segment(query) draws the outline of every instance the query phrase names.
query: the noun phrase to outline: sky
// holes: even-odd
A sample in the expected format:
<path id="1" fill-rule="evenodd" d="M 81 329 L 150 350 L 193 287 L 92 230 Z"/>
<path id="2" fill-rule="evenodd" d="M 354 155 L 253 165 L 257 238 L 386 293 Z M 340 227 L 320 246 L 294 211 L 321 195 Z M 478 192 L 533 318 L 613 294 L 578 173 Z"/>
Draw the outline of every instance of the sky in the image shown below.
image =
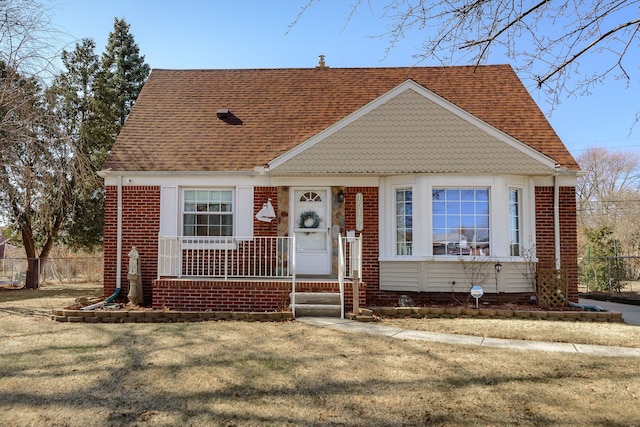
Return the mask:
<path id="1" fill-rule="evenodd" d="M 352 3 L 341 0 L 319 0 L 290 28 L 307 0 L 180 0 L 50 0 L 52 23 L 66 34 L 67 50 L 73 50 L 75 41 L 85 38 L 92 38 L 97 44 L 96 53 L 102 54 L 115 17 L 125 18 L 146 62 L 151 68 L 170 69 L 281 68 L 315 67 L 320 54 L 325 55 L 329 67 L 383 67 L 416 65 L 412 55 L 418 53 L 425 34 L 412 32 L 388 53 L 389 41 L 383 36 L 387 23 L 380 18 L 380 10 L 371 10 L 366 2 L 347 23 Z M 640 110 L 640 82 L 634 80 L 628 89 L 623 81 L 607 81 L 605 85 L 597 86 L 591 96 L 561 98 L 562 102 L 552 110 L 545 97 L 531 81 L 524 80 L 525 85 L 571 153 L 576 157 L 587 148 L 599 146 L 615 150 L 636 151 L 640 156 L 640 124 L 633 126 L 636 115 Z M 497 54 L 490 57 L 490 63 L 510 63 L 508 59 Z M 437 61 L 416 64 L 425 66 L 442 64 Z M 638 77 L 637 68 L 632 74 Z"/>

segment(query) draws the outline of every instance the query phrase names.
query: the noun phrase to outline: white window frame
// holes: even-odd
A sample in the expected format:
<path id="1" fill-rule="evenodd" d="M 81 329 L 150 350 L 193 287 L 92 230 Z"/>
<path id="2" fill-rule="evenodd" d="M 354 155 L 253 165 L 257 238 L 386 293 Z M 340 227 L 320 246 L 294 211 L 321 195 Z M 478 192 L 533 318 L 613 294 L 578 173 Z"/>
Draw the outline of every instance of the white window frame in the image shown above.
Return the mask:
<path id="1" fill-rule="evenodd" d="M 462 257 L 467 257 L 472 258 L 476 257 L 483 258 L 490 258 L 493 250 L 493 234 L 494 236 L 493 226 L 494 222 L 493 217 L 493 201 L 494 197 L 491 185 L 485 185 L 481 186 L 475 185 L 433 185 L 430 192 L 428 193 L 429 201 L 431 204 L 429 220 L 430 224 L 431 240 L 431 255 L 439 259 L 445 257 L 452 256 L 457 258 Z M 461 253 L 463 249 L 470 249 L 468 254 L 457 253 L 433 254 L 433 247 L 434 244 L 433 239 L 434 226 L 433 221 L 434 217 L 433 206 L 433 191 L 441 189 L 445 191 L 450 190 L 457 190 L 461 192 L 469 190 L 486 190 L 488 199 L 488 222 L 487 226 L 488 232 L 488 244 L 489 254 L 485 255 L 480 253 L 475 253 L 476 248 L 471 248 L 476 243 L 467 240 L 465 248 L 461 248 L 462 235 L 458 242 Z M 445 217 L 454 216 L 451 214 L 444 214 Z M 473 215 L 474 219 L 477 215 L 474 211 Z M 476 202 L 475 197 L 473 202 Z"/>
<path id="2" fill-rule="evenodd" d="M 235 188 L 231 187 L 183 187 L 180 193 L 180 234 L 182 241 L 182 247 L 186 249 L 235 249 L 237 246 L 235 235 L 237 220 L 237 205 Z M 227 191 L 231 193 L 231 211 L 230 215 L 232 219 L 232 228 L 231 235 L 227 236 L 201 236 L 195 235 L 191 236 L 185 235 L 185 225 L 184 223 L 185 215 L 191 213 L 185 211 L 186 196 L 184 195 L 189 191 Z M 205 243 L 198 242 L 199 240 L 209 240 Z M 189 240 L 193 240 L 191 243 Z"/>
<path id="3" fill-rule="evenodd" d="M 509 257 L 522 257 L 523 243 L 523 229 L 524 223 L 523 219 L 524 201 L 524 191 L 522 187 L 518 186 L 509 185 L 507 191 L 507 195 L 508 223 L 507 228 Z M 514 256 L 512 252 L 513 244 L 511 237 L 513 228 L 512 230 L 511 195 L 512 190 L 516 192 L 518 196 L 517 205 L 518 210 L 517 213 L 517 220 L 518 254 Z"/>
<path id="4" fill-rule="evenodd" d="M 415 190 L 413 186 L 402 186 L 394 186 L 393 191 L 393 220 L 394 228 L 393 239 L 394 243 L 393 248 L 393 255 L 399 257 L 409 257 L 413 255 L 415 243 L 415 229 L 414 225 L 415 221 L 415 203 L 414 205 Z M 398 234 L 397 195 L 398 191 L 411 191 L 412 196 L 412 200 L 411 202 L 412 206 L 411 219 L 412 223 L 411 232 L 412 239 L 411 240 L 411 253 L 407 254 L 400 254 L 398 250 L 399 249 Z"/>

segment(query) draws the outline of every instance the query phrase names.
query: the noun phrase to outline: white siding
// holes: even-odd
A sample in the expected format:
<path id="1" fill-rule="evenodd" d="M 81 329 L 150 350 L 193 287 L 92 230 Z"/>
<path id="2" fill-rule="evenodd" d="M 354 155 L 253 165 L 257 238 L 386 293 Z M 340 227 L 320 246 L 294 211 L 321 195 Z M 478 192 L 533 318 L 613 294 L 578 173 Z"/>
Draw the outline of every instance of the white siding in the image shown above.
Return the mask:
<path id="1" fill-rule="evenodd" d="M 382 261 L 380 265 L 380 289 L 388 291 L 404 291 L 448 293 L 453 292 L 468 292 L 471 286 L 470 273 L 465 273 L 463 262 L 457 261 Z M 497 288 L 500 292 L 511 293 L 519 293 L 532 292 L 533 288 L 528 284 L 525 277 L 521 272 L 522 268 L 513 263 L 502 262 L 503 267 L 496 280 L 496 275 L 494 267 L 494 261 L 490 260 L 481 266 L 477 278 L 486 293 L 495 293 Z"/>
<path id="2" fill-rule="evenodd" d="M 421 281 L 419 269 L 421 264 L 414 262 L 381 262 L 380 267 L 380 289 L 390 291 L 419 291 L 419 284 Z"/>
<path id="3" fill-rule="evenodd" d="M 510 264 L 502 263 L 503 267 L 500 274 L 501 290 L 502 292 L 502 285 L 507 287 L 507 292 L 519 292 L 523 293 L 528 292 L 533 292 L 533 288 L 523 273 L 526 273 L 525 264 L 508 263 Z"/>

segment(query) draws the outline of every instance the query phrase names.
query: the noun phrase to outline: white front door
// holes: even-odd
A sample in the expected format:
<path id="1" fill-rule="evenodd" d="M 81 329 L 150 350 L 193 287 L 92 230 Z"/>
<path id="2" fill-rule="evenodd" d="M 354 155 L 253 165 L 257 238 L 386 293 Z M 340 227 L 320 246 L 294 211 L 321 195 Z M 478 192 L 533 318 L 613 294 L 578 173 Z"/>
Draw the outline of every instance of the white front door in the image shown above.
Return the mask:
<path id="1" fill-rule="evenodd" d="M 296 239 L 296 273 L 303 275 L 326 275 L 331 273 L 331 237 L 330 233 L 331 225 L 331 217 L 330 188 L 292 188 L 292 198 L 293 214 L 291 218 L 291 226 Z"/>

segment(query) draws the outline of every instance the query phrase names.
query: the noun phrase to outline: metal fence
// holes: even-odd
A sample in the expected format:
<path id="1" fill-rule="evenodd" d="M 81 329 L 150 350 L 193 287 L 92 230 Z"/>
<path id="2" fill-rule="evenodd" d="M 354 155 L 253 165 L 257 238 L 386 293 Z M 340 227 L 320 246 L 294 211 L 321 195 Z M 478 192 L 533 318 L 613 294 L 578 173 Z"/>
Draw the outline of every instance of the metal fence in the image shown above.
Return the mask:
<path id="1" fill-rule="evenodd" d="M 588 292 L 597 291 L 607 292 L 630 291 L 640 292 L 640 256 L 608 256 L 606 257 L 595 257 L 579 258 L 579 276 L 580 286 Z"/>
<path id="2" fill-rule="evenodd" d="M 38 281 L 39 285 L 51 283 L 92 282 L 102 281 L 103 277 L 103 260 L 102 256 L 96 256 L 92 257 L 49 258 L 45 261 L 43 269 L 38 268 L 38 271 L 42 270 L 38 275 Z M 0 260 L 0 286 L 23 287 L 25 284 L 26 274 L 28 266 L 28 258 L 4 258 Z M 40 265 L 37 259 L 36 265 Z"/>

